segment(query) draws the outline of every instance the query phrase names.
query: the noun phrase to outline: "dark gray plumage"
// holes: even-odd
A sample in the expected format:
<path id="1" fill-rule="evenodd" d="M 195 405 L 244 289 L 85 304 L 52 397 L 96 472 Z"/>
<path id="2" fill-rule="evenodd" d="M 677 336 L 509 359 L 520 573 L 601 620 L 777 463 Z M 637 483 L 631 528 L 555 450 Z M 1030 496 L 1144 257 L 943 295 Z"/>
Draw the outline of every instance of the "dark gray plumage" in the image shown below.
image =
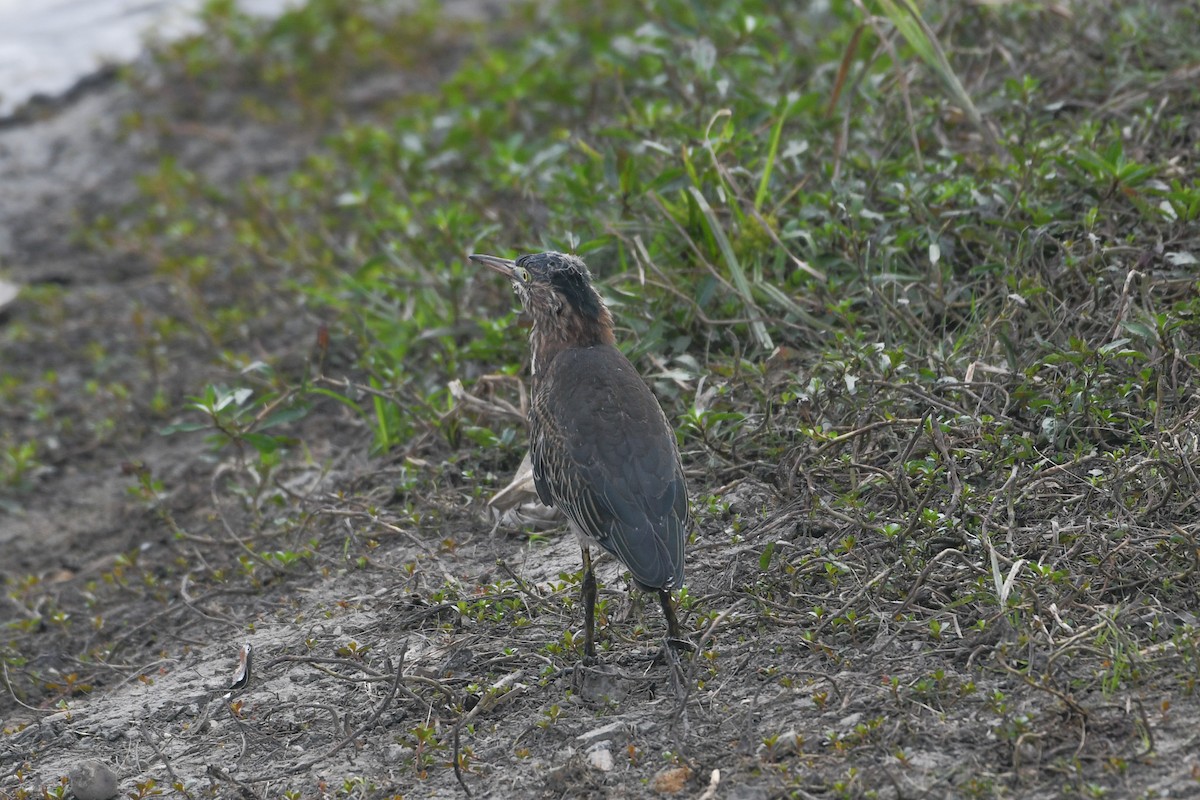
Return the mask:
<path id="1" fill-rule="evenodd" d="M 594 542 L 628 567 L 639 589 L 658 592 L 673 644 L 685 646 L 669 592 L 683 585 L 684 547 L 690 526 L 687 491 L 675 437 L 657 401 L 630 362 L 615 346 L 611 315 L 592 285 L 589 271 L 578 257 L 552 252 L 524 256 L 516 261 L 473 254 L 471 258 L 510 278 L 532 321 L 531 342 L 532 352 L 531 456 L 536 488 L 542 503 L 560 508 L 580 537 L 584 563 L 585 651 L 594 656 L 594 606 L 596 590 L 588 545 Z"/>
<path id="2" fill-rule="evenodd" d="M 535 385 L 530 418 L 535 484 L 542 502 L 560 508 L 582 533 L 619 559 L 629 569 L 637 585 L 644 590 L 677 588 L 682 584 L 688 516 L 687 494 L 673 435 L 658 404 L 625 355 L 610 344 L 564 349 L 545 369 Z"/>

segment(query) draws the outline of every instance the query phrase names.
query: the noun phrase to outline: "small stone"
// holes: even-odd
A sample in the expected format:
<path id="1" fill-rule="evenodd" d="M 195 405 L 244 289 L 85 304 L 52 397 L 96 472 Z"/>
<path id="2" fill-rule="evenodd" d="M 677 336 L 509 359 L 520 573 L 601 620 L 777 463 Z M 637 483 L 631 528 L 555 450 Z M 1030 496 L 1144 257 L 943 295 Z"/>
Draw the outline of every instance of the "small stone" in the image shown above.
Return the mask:
<path id="1" fill-rule="evenodd" d="M 585 746 L 598 742 L 606 740 L 613 741 L 618 741 L 627 737 L 628 733 L 625 723 L 617 721 L 601 727 L 576 736 L 577 740 Z"/>
<path id="2" fill-rule="evenodd" d="M 56 725 L 59 723 L 69 722 L 73 716 L 73 711 L 62 711 L 47 716 L 42 719 L 42 724 Z"/>
<path id="3" fill-rule="evenodd" d="M 844 717 L 839 723 L 839 727 L 845 730 L 848 730 L 853 728 L 861 722 L 863 715 L 861 712 L 856 712 Z"/>
<path id="4" fill-rule="evenodd" d="M 99 761 L 90 759 L 78 763 L 67 770 L 71 789 L 77 800 L 110 800 L 116 796 L 118 791 L 116 774 L 107 765 Z"/>
<path id="5" fill-rule="evenodd" d="M 609 748 L 609 742 L 604 741 L 591 748 L 587 752 L 587 758 L 591 768 L 604 772 L 612 771 L 614 765 L 613 757 Z"/>
<path id="6" fill-rule="evenodd" d="M 3 313 L 4 309 L 15 300 L 19 293 L 19 287 L 15 284 L 0 279 L 0 313 Z"/>

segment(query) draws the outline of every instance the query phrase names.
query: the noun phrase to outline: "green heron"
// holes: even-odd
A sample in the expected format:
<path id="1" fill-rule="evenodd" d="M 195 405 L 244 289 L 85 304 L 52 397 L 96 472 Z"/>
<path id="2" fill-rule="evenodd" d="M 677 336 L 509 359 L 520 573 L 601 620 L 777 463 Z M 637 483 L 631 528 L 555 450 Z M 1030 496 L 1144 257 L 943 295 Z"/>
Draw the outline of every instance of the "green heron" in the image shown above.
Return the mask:
<path id="1" fill-rule="evenodd" d="M 669 644 L 689 648 L 676 617 L 670 591 L 683 585 L 684 547 L 690 524 L 687 491 L 675 437 L 659 404 L 626 356 L 615 345 L 612 316 L 593 285 L 589 270 L 579 257 L 548 251 L 511 260 L 488 255 L 473 255 L 469 258 L 509 278 L 531 320 L 532 386 L 530 449 L 535 485 L 540 501 L 563 511 L 580 540 L 584 570 L 581 592 L 585 616 L 585 656 L 594 658 L 594 617 L 597 589 L 589 547 L 593 543 L 617 558 L 629 570 L 638 589 L 657 592 L 668 626 Z"/>

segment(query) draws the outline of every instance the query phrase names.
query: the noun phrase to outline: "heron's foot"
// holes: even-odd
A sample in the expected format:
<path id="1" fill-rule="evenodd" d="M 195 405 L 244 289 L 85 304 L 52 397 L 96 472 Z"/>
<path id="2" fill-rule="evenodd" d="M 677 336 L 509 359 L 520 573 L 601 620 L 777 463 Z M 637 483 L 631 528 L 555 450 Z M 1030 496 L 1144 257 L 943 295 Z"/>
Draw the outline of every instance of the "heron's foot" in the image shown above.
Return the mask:
<path id="1" fill-rule="evenodd" d="M 681 653 L 694 653 L 697 649 L 696 645 L 689 639 L 681 635 L 674 635 L 665 638 L 662 646 L 658 649 L 653 658 L 653 663 L 670 666 L 680 670 L 683 659 Z"/>

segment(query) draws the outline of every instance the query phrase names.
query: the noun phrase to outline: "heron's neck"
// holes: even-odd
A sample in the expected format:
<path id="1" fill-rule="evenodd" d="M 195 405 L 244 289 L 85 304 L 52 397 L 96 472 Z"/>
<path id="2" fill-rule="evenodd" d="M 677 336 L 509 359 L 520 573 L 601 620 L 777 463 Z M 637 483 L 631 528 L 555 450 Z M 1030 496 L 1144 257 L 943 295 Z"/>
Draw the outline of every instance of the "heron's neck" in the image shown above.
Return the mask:
<path id="1" fill-rule="evenodd" d="M 593 319 L 568 310 L 551 319 L 540 319 L 534 322 L 531 332 L 532 365 L 531 371 L 535 379 L 546 371 L 555 357 L 566 349 L 615 344 L 612 318 L 608 309 L 602 306 L 599 316 Z"/>

